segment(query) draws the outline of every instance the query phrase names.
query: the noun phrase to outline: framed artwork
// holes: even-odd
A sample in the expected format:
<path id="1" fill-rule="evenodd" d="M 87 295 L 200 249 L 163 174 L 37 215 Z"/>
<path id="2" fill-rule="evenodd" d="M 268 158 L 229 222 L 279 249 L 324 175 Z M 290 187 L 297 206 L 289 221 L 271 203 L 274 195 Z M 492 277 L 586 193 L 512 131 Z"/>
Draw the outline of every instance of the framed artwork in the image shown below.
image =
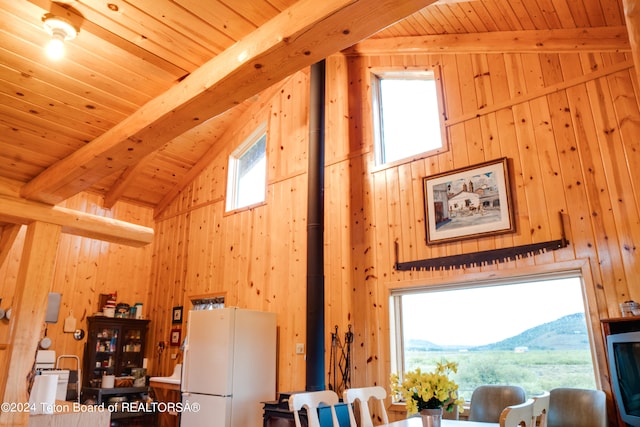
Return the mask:
<path id="1" fill-rule="evenodd" d="M 181 329 L 180 329 L 175 328 L 171 330 L 170 341 L 170 346 L 180 346 L 181 336 Z"/>
<path id="2" fill-rule="evenodd" d="M 182 323 L 183 313 L 183 307 L 181 306 L 176 306 L 178 307 L 173 307 L 172 316 L 172 323 L 175 324 L 180 324 Z"/>
<path id="3" fill-rule="evenodd" d="M 507 157 L 425 177 L 423 181 L 426 227 L 426 241 L 428 245 L 511 232 L 515 232 L 515 224 L 509 178 Z"/>

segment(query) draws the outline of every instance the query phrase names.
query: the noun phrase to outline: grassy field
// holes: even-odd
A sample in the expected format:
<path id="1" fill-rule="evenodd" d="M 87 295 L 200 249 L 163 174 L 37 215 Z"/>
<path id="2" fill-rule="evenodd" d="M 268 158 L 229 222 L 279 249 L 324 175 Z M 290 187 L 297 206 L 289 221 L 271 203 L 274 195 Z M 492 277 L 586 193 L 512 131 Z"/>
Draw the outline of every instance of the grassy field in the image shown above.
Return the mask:
<path id="1" fill-rule="evenodd" d="M 468 401 L 474 388 L 483 384 L 511 384 L 523 386 L 529 396 L 560 386 L 572 387 L 595 388 L 595 379 L 590 350 L 532 350 L 521 353 L 510 351 L 431 352 L 421 351 L 406 351 L 406 370 L 409 371 L 419 367 L 424 370 L 432 370 L 436 362 L 444 360 L 459 362 L 458 372 L 454 379 L 459 384 L 462 396 Z"/>

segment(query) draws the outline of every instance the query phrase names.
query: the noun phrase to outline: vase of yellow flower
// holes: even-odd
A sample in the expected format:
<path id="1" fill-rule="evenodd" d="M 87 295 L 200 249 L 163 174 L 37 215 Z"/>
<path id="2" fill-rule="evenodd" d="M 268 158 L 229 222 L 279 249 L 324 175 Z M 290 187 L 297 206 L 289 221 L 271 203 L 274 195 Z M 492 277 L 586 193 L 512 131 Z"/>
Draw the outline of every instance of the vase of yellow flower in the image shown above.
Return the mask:
<path id="1" fill-rule="evenodd" d="M 422 372 L 421 368 L 405 373 L 401 380 L 397 373 L 391 375 L 391 389 L 395 400 L 405 402 L 408 416 L 419 413 L 422 418 L 424 427 L 439 427 L 443 410 L 450 412 L 457 408 L 461 413 L 464 400 L 458 393 L 458 385 L 449 376 L 457 372 L 457 363 L 445 361 L 437 364 L 434 372 Z"/>
<path id="2" fill-rule="evenodd" d="M 443 408 L 438 408 L 434 409 L 424 409 L 420 411 L 420 415 L 422 420 L 423 427 L 441 427 L 441 421 L 443 412 Z"/>

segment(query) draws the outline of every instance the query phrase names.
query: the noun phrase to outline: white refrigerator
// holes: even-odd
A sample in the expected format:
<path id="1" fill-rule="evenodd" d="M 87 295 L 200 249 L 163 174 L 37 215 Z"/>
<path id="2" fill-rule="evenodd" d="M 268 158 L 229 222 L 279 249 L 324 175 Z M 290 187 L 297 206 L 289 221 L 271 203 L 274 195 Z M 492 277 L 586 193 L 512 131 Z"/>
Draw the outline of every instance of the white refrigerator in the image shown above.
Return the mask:
<path id="1" fill-rule="evenodd" d="M 188 318 L 186 338 L 184 347 L 181 388 L 182 394 L 181 427 L 258 427 L 262 425 L 263 409 L 262 401 L 275 401 L 276 387 L 276 347 L 277 335 L 276 314 L 235 308 L 208 310 L 190 310 Z"/>

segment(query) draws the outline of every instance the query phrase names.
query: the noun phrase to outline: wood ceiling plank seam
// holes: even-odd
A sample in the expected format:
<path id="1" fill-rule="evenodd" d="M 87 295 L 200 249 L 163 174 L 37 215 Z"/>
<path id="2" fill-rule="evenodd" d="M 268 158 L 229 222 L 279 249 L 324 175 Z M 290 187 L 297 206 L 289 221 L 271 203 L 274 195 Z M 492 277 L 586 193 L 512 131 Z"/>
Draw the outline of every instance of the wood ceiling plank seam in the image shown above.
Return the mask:
<path id="1" fill-rule="evenodd" d="M 477 32 L 486 32 L 490 31 L 490 28 L 484 20 L 477 12 L 476 8 L 474 8 L 474 3 L 469 3 L 463 4 L 459 3 L 455 6 L 470 20 Z M 479 8 L 482 9 L 481 3 Z"/>
<path id="2" fill-rule="evenodd" d="M 529 18 L 532 23 L 533 27 L 532 29 L 539 30 L 544 30 L 549 29 L 548 25 L 538 4 L 535 0 L 527 0 L 522 2 L 522 7 L 526 12 Z"/>
<path id="3" fill-rule="evenodd" d="M 268 0 L 270 4 L 281 12 L 290 7 L 294 4 L 296 0 Z"/>
<path id="4" fill-rule="evenodd" d="M 499 31 L 499 25 L 495 22 L 494 17 L 490 14 L 485 6 L 484 2 L 473 2 L 468 5 L 469 9 L 473 11 L 473 15 L 477 16 L 479 21 L 482 22 L 486 29 L 486 31 Z"/>
<path id="5" fill-rule="evenodd" d="M 419 34 L 421 26 L 419 22 L 415 19 L 409 17 L 398 24 L 393 26 L 393 28 L 389 28 L 389 33 L 402 34 L 402 33 L 409 34 Z"/>
<path id="6" fill-rule="evenodd" d="M 571 11 L 567 3 L 567 0 L 550 0 L 556 12 L 560 22 L 561 28 L 576 28 L 576 24 L 571 13 Z M 571 0 L 569 1 L 575 1 Z"/>
<path id="7" fill-rule="evenodd" d="M 610 0 L 605 2 L 600 2 L 600 6 L 602 7 L 605 21 L 608 26 L 626 25 L 623 2 L 618 0 Z"/>
<path id="8" fill-rule="evenodd" d="M 19 86 L 15 82 L 0 78 L 0 92 L 10 96 L 25 100 L 43 109 L 59 107 L 70 111 L 77 119 L 101 128 L 108 129 L 115 125 L 118 121 L 123 119 L 125 115 L 120 115 L 116 120 L 97 114 L 101 111 L 97 111 L 94 107 L 88 108 L 86 104 L 81 106 L 70 103 L 66 101 L 60 101 L 54 97 L 43 95 L 50 94 L 53 92 L 39 90 L 32 85 L 29 89 L 24 86 Z M 0 75 L 5 76 L 8 74 L 3 73 L 2 66 L 0 66 Z M 60 94 L 69 95 L 74 95 L 69 93 L 60 92 Z"/>
<path id="9" fill-rule="evenodd" d="M 205 22 L 201 17 L 195 15 L 171 1 L 145 0 L 127 0 L 127 2 L 144 11 L 159 21 L 166 21 L 166 23 L 190 38 L 195 42 L 208 49 L 216 55 L 220 53 L 236 42 L 218 29 Z"/>
<path id="10" fill-rule="evenodd" d="M 32 122 L 25 122 L 19 119 L 13 118 L 9 122 L 4 115 L 0 115 L 0 128 L 4 127 L 22 137 L 20 138 L 14 138 L 10 143 L 18 145 L 22 144 L 24 145 L 31 144 L 29 145 L 47 144 L 45 149 L 52 151 L 51 156 L 59 159 L 67 155 L 74 150 L 78 148 L 78 141 L 64 136 L 55 134 L 49 135 L 47 129 L 32 129 Z"/>
<path id="11" fill-rule="evenodd" d="M 462 5 L 459 3 L 448 5 L 453 17 L 454 15 L 464 28 L 466 33 L 485 32 L 487 27 L 477 20 L 473 20 L 470 14 L 466 12 Z"/>
<path id="12" fill-rule="evenodd" d="M 510 0 L 496 0 L 495 2 L 496 8 L 500 11 L 501 15 L 505 17 L 511 31 L 516 31 L 524 29 L 522 24 L 519 18 L 514 11 L 511 5 Z"/>
<path id="13" fill-rule="evenodd" d="M 464 30 L 462 26 L 456 18 L 451 16 L 448 10 L 444 10 L 443 6 L 432 5 L 427 8 L 431 15 L 433 19 L 437 21 L 442 28 L 444 33 L 453 34 L 464 32 Z"/>
<path id="14" fill-rule="evenodd" d="M 38 120 L 30 115 L 13 110 L 9 110 L 0 104 L 0 123 L 5 123 L 13 128 L 26 130 L 34 134 L 40 135 L 43 143 L 52 144 L 56 144 L 62 149 L 69 150 L 66 152 L 77 150 L 79 146 L 85 145 L 82 139 L 70 136 L 61 132 L 57 132 L 51 129 L 45 127 L 39 128 L 34 126 Z"/>
<path id="15" fill-rule="evenodd" d="M 257 28 L 280 13 L 281 11 L 276 8 L 267 1 L 263 0 L 242 1 L 232 0 L 223 0 L 219 1 L 237 14 L 253 24 Z"/>
<path id="16" fill-rule="evenodd" d="M 527 7 L 524 1 L 519 0 L 517 1 L 511 1 L 510 5 L 519 22 L 521 26 L 524 30 L 531 30 L 544 29 L 544 26 L 542 28 L 538 28 L 539 24 L 545 25 L 544 22 L 539 15 L 539 11 L 534 9 L 536 7 Z M 526 2 L 529 4 L 529 1 Z"/>
<path id="17" fill-rule="evenodd" d="M 531 0 L 536 2 L 539 10 L 540 10 L 543 18 L 547 25 L 545 28 L 552 29 L 558 29 L 562 28 L 562 24 L 553 4 L 552 0 Z"/>
<path id="18" fill-rule="evenodd" d="M 43 150 L 33 150 L 25 144 L 17 144 L 0 139 L 0 155 L 4 158 L 9 159 L 14 162 L 20 162 L 20 165 L 29 166 L 41 170 L 53 161 L 55 161 L 57 158 L 48 153 Z"/>
<path id="19" fill-rule="evenodd" d="M 10 105 L 6 102 L 1 102 L 1 111 L 9 118 L 17 118 L 22 117 L 22 119 L 42 128 L 51 130 L 70 137 L 79 141 L 88 142 L 105 132 L 102 130 L 93 128 L 92 126 L 84 125 L 79 128 L 78 122 L 56 114 L 46 110 L 39 111 L 31 109 L 26 111 L 16 107 L 15 105 Z M 0 101 L 6 101 L 5 96 L 0 94 Z"/>
<path id="20" fill-rule="evenodd" d="M 585 10 L 583 1 L 579 0 L 572 0 L 567 2 L 567 6 L 570 11 L 576 26 L 580 28 L 590 26 L 590 18 Z"/>
<path id="21" fill-rule="evenodd" d="M 3 178 L 17 181 L 21 182 L 25 182 L 33 174 L 37 174 L 41 169 L 41 168 L 29 165 L 17 164 L 16 159 L 9 158 L 3 155 L 0 155 L 0 166 L 3 171 Z"/>
<path id="22" fill-rule="evenodd" d="M 498 29 L 497 31 L 512 31 L 513 27 L 501 9 L 497 5 L 497 1 L 483 1 L 483 5 L 485 6 L 488 13 L 492 18 L 496 24 Z"/>
<path id="23" fill-rule="evenodd" d="M 416 21 L 418 26 L 419 25 L 422 30 L 423 28 L 424 34 L 436 34 L 436 31 L 432 24 L 426 19 L 425 19 L 424 15 L 420 13 L 420 11 L 410 16 L 413 17 Z M 396 27 L 394 26 L 398 24 L 393 24 L 390 28 Z"/>
<path id="24" fill-rule="evenodd" d="M 434 30 L 434 34 L 441 34 L 446 32 L 445 29 L 437 19 L 433 15 L 431 11 L 433 6 L 429 6 L 417 12 L 419 14 L 425 19 L 425 22 L 428 22 Z"/>
<path id="25" fill-rule="evenodd" d="M 106 91 L 93 87 L 78 79 L 72 79 L 53 69 L 47 68 L 40 63 L 31 60 L 25 57 L 16 55 L 0 47 L 0 57 L 2 61 L 2 66 L 12 70 L 25 79 L 36 79 L 49 87 L 56 87 L 56 90 L 67 93 L 71 98 L 76 97 L 82 98 L 78 94 L 85 95 L 85 101 L 84 105 L 90 105 L 96 107 L 100 106 L 104 109 L 110 110 L 121 115 L 127 116 L 140 107 L 126 98 L 115 98 Z M 0 44 L 2 42 L 1 31 L 0 33 Z M 90 94 L 92 98 L 87 98 Z"/>
<path id="26" fill-rule="evenodd" d="M 589 22 L 589 26 L 594 27 L 599 27 L 607 25 L 607 21 L 604 14 L 601 2 L 595 2 L 591 0 L 582 0 L 582 9 L 584 10 Z"/>
<path id="27" fill-rule="evenodd" d="M 2 155 L 0 158 L 0 168 L 2 168 L 3 178 L 9 179 L 21 182 L 25 182 L 42 170 L 42 167 L 38 167 L 28 164 L 19 163 L 14 159 Z"/>
<path id="28" fill-rule="evenodd" d="M 179 54 L 152 40 L 146 38 L 138 32 L 132 30 L 113 19 L 100 12 L 100 8 L 95 9 L 87 4 L 76 0 L 72 5 L 84 17 L 84 21 L 78 37 L 82 37 L 82 31 L 89 31 L 100 36 L 108 36 L 114 44 L 143 56 L 147 55 L 143 53 L 138 49 L 130 47 L 135 45 L 136 47 L 148 52 L 148 56 L 154 55 L 175 67 L 190 72 L 197 68 L 200 64 L 194 63 L 184 58 Z M 48 1 L 46 0 L 28 0 L 37 3 Z M 113 36 L 114 36 L 121 40 L 114 40 Z"/>
<path id="29" fill-rule="evenodd" d="M 83 60 L 88 56 L 102 68 L 94 67 L 100 69 L 103 74 L 117 79 L 124 85 L 135 89 L 139 84 L 135 82 L 139 80 L 152 84 L 156 91 L 161 90 L 176 82 L 178 78 L 174 75 L 158 67 L 152 63 L 132 54 L 131 53 L 112 44 L 108 43 L 91 33 L 87 33 L 83 35 L 82 43 L 72 43 L 72 46 L 77 46 L 78 53 L 82 52 L 82 56 Z"/>
<path id="30" fill-rule="evenodd" d="M 104 11 L 103 15 L 108 18 L 118 22 L 119 25 L 128 29 L 132 32 L 137 32 L 143 40 L 148 41 L 161 46 L 166 49 L 183 58 L 187 61 L 196 65 L 200 65 L 208 60 L 217 53 L 198 43 L 194 43 L 193 39 L 178 31 L 161 20 L 146 12 L 123 0 L 110 0 L 108 10 L 103 9 L 98 9 L 93 0 L 85 0 L 85 3 L 89 4 L 98 11 Z"/>
<path id="31" fill-rule="evenodd" d="M 255 30 L 257 27 L 230 8 L 216 0 L 210 0 L 205 3 L 199 0 L 172 0 L 196 16 L 198 16 L 206 22 L 236 42 Z"/>
<path id="32" fill-rule="evenodd" d="M 87 134 L 95 136 L 99 135 L 113 126 L 105 125 L 100 126 L 91 122 L 76 111 L 69 111 L 61 102 L 58 109 L 54 103 L 44 104 L 38 104 L 33 102 L 25 96 L 16 96 L 12 94 L 7 94 L 0 91 L 0 98 L 5 106 L 20 111 L 35 115 L 40 118 L 47 120 L 51 120 L 61 124 L 65 124 L 68 126 L 85 128 Z"/>

